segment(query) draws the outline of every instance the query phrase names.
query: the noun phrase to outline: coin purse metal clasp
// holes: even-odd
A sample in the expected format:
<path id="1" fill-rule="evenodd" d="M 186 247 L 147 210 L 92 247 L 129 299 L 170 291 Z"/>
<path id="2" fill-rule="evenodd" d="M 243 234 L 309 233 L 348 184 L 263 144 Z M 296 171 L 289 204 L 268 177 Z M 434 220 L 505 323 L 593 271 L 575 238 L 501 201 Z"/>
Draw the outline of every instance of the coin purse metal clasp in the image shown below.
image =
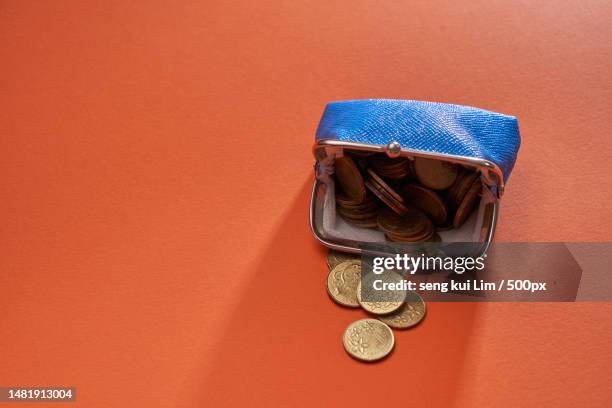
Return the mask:
<path id="1" fill-rule="evenodd" d="M 482 185 L 475 209 L 459 227 L 438 232 L 441 242 L 481 242 L 483 253 L 492 241 L 499 212 L 499 203 L 514 165 L 520 145 L 520 136 L 517 121 L 515 117 L 471 107 L 451 104 L 404 100 L 353 100 L 329 103 L 326 107 L 319 124 L 313 149 L 315 160 L 315 176 L 310 205 L 310 225 L 315 238 L 329 248 L 349 252 L 360 253 L 364 243 L 384 242 L 389 239 L 388 234 L 362 222 L 348 223 L 336 205 L 336 193 L 340 189 L 336 186 L 335 167 L 338 159 L 347 156 L 357 163 L 364 178 L 368 177 L 367 157 L 402 159 L 410 161 L 410 169 L 414 173 L 415 164 L 432 159 L 447 163 L 463 172 L 472 174 Z M 448 201 L 449 190 L 435 193 Z M 386 183 L 401 187 L 402 181 L 386 180 Z M 370 185 L 371 191 L 378 192 L 379 187 Z"/>

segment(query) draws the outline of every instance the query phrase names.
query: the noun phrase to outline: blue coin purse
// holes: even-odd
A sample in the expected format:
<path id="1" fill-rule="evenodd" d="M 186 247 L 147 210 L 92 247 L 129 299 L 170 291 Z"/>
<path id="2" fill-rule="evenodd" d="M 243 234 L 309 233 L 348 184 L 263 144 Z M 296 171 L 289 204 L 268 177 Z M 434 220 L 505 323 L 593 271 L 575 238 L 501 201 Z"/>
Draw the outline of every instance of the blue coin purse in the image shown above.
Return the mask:
<path id="1" fill-rule="evenodd" d="M 390 157 L 402 156 L 412 160 L 416 157 L 432 158 L 450 162 L 478 172 L 483 185 L 480 202 L 475 211 L 460 229 L 440 233 L 443 242 L 480 242 L 484 252 L 493 238 L 499 211 L 499 204 L 515 162 L 520 144 L 519 128 L 515 117 L 472 107 L 451 104 L 406 100 L 371 99 L 334 102 L 327 104 L 318 127 L 313 151 L 316 160 L 315 177 L 310 206 L 310 223 L 313 234 L 323 245 L 336 250 L 360 253 L 364 243 L 384 242 L 385 238 L 382 232 L 350 225 L 335 214 L 335 188 L 333 174 L 334 159 L 343 155 L 345 149 L 370 151 L 386 154 Z"/>

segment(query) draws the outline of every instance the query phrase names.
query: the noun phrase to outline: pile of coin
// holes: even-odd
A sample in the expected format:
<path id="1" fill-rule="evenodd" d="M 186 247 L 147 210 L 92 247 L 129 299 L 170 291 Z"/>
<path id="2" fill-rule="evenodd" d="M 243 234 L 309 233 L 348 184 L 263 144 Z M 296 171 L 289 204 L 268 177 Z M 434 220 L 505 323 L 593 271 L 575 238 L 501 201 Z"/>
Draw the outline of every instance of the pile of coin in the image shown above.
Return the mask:
<path id="1" fill-rule="evenodd" d="M 449 189 L 447 201 L 450 207 L 454 210 L 455 214 L 453 222 L 453 226 L 457 228 L 462 225 L 472 212 L 478 201 L 478 199 L 482 189 L 482 185 L 476 173 L 463 170 L 458 175 L 457 179 L 451 188 Z"/>
<path id="2" fill-rule="evenodd" d="M 368 190 L 370 190 L 379 200 L 385 204 L 395 212 L 400 215 L 407 213 L 407 208 L 403 205 L 404 199 L 396 192 L 379 176 L 371 169 L 367 169 L 368 177 L 364 183 Z"/>
<path id="3" fill-rule="evenodd" d="M 337 210 L 340 215 L 354 225 L 366 228 L 376 228 L 379 209 L 379 202 L 371 196 L 368 196 L 360 203 L 353 200 L 343 194 L 336 195 Z"/>
<path id="4" fill-rule="evenodd" d="M 327 291 L 331 299 L 338 304 L 345 307 L 356 308 L 360 307 L 374 318 L 366 318 L 355 321 L 348 326 L 343 335 L 343 345 L 348 354 L 358 360 L 369 362 L 379 360 L 387 356 L 393 349 L 395 345 L 395 339 L 392 329 L 405 329 L 415 326 L 424 318 L 426 310 L 425 304 L 417 292 L 396 290 L 386 291 L 384 299 L 379 299 L 371 296 L 373 279 L 382 279 L 387 283 L 397 283 L 403 277 L 395 273 L 385 273 L 379 276 L 367 275 L 362 283 L 362 267 L 361 260 L 356 256 L 330 250 L 327 256 L 327 262 L 330 270 L 327 276 Z"/>
<path id="5" fill-rule="evenodd" d="M 374 155 L 369 162 L 369 167 L 379 175 L 382 177 L 392 180 L 400 180 L 406 178 L 411 173 L 410 168 L 410 161 L 406 158 L 392 159 L 385 155 Z"/>
<path id="6" fill-rule="evenodd" d="M 478 172 L 446 161 L 417 157 L 410 159 L 406 157 L 390 158 L 385 154 L 354 150 L 346 150 L 344 155 L 335 159 L 336 201 L 338 214 L 349 223 L 362 228 L 378 229 L 383 231 L 387 240 L 397 242 L 439 241 L 440 237 L 436 232 L 460 227 L 470 216 L 479 202 L 482 189 L 482 184 Z"/>
<path id="7" fill-rule="evenodd" d="M 437 239 L 434 237 L 436 234 L 434 226 L 430 219 L 421 211 L 415 208 L 409 207 L 404 215 L 399 215 L 388 209 L 384 209 L 379 215 L 377 220 L 379 228 L 385 233 L 385 237 L 390 241 L 399 242 L 416 242 L 439 241 L 439 235 Z"/>

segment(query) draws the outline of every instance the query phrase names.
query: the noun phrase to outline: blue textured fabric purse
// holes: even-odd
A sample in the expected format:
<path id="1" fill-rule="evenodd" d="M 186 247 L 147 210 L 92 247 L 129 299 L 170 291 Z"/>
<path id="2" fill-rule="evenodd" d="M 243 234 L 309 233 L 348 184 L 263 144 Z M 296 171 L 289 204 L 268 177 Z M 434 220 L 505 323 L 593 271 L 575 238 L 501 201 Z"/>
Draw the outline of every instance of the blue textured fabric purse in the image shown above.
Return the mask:
<path id="1" fill-rule="evenodd" d="M 472 107 L 451 104 L 406 100 L 372 99 L 334 102 L 327 105 L 318 126 L 314 150 L 316 161 L 316 175 L 311 202 L 310 222 L 313 233 L 320 242 L 331 248 L 353 252 L 361 252 L 363 243 L 385 240 L 381 232 L 356 228 L 341 222 L 335 216 L 334 183 L 332 178 L 334 158 L 342 156 L 344 149 L 354 150 L 366 150 L 386 154 L 390 157 L 404 156 L 412 160 L 416 157 L 432 158 L 453 163 L 480 173 L 483 186 L 478 212 L 471 223 L 452 233 L 443 233 L 450 242 L 464 241 L 481 243 L 483 253 L 492 240 L 499 211 L 499 201 L 515 163 L 520 144 L 520 136 L 517 121 L 515 117 Z"/>
<path id="2" fill-rule="evenodd" d="M 386 145 L 393 141 L 398 142 L 402 148 L 441 154 L 469 157 L 490 161 L 499 167 L 506 182 L 514 166 L 520 143 L 520 137 L 517 121 L 515 117 L 471 107 L 451 104 L 405 100 L 372 99 L 347 101 L 328 103 L 318 127 L 316 135 L 317 140 L 328 139 L 377 145 Z"/>

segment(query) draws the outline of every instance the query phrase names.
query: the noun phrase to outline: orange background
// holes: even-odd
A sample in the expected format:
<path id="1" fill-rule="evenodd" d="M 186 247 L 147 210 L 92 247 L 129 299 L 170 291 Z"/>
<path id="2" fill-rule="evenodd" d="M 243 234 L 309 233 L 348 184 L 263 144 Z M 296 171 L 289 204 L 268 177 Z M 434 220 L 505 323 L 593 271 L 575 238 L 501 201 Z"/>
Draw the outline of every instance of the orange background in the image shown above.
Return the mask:
<path id="1" fill-rule="evenodd" d="M 359 364 L 346 356 L 341 344 L 343 328 L 364 314 L 335 306 L 324 292 L 325 252 L 312 238 L 307 223 L 314 132 L 326 101 L 382 97 L 440 101 L 472 105 L 518 116 L 524 141 L 503 202 L 497 241 L 599 241 L 612 239 L 611 141 L 612 11 L 609 2 L 423 1 L 242 1 L 202 2 L 62 1 L 33 2 L 4 0 L 0 4 L 0 269 L 0 386 L 76 386 L 79 406 L 332 406 L 400 403 L 413 406 L 609 406 L 612 393 L 612 305 L 608 303 L 540 304 L 428 304 L 428 318 L 414 330 L 396 333 L 397 346 L 392 357 L 376 365 Z"/>

